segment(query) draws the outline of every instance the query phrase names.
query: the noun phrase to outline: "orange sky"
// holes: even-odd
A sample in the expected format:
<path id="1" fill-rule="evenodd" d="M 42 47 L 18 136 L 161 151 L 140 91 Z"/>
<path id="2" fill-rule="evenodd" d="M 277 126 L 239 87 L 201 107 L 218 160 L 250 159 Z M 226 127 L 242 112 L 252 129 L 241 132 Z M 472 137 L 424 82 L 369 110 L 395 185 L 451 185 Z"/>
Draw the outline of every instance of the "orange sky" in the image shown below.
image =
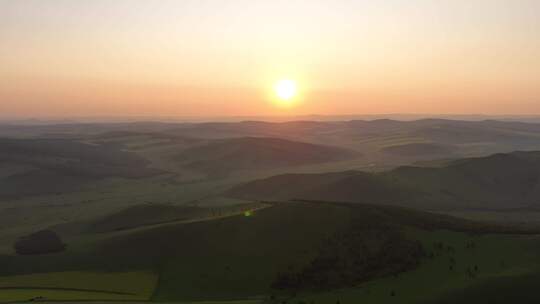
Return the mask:
<path id="1" fill-rule="evenodd" d="M 390 0 L 386 1 L 318 0 L 259 1 L 255 0 L 159 0 L 74 1 L 70 0 L 7 0 L 0 2 L 0 112 L 4 116 L 71 116 L 130 115 L 203 116 L 300 114 L 450 113 L 519 114 L 540 114 L 540 0 Z M 294 107 L 277 107 L 271 91 L 274 83 L 282 77 L 297 80 L 301 93 Z"/>

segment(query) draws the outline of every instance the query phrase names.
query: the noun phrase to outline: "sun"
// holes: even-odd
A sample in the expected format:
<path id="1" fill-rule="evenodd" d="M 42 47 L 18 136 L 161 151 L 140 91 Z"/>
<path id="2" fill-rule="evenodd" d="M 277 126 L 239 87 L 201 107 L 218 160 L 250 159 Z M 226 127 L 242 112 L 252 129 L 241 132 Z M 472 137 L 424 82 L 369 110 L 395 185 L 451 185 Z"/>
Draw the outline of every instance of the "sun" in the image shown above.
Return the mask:
<path id="1" fill-rule="evenodd" d="M 290 104 L 293 99 L 297 96 L 298 90 L 296 82 L 293 80 L 287 79 L 283 79 L 278 81 L 277 81 L 274 87 L 275 93 L 278 99 L 284 104 Z"/>

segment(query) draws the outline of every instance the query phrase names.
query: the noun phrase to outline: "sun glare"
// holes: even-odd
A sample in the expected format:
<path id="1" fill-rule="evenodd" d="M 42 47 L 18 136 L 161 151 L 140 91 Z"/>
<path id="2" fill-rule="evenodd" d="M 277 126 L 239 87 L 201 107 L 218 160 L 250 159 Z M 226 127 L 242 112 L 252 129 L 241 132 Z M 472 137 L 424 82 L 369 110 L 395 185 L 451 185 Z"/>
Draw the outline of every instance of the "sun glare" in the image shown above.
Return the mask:
<path id="1" fill-rule="evenodd" d="M 289 105 L 296 96 L 298 91 L 296 82 L 294 80 L 286 79 L 282 79 L 277 82 L 274 87 L 275 93 L 280 102 L 285 105 Z"/>

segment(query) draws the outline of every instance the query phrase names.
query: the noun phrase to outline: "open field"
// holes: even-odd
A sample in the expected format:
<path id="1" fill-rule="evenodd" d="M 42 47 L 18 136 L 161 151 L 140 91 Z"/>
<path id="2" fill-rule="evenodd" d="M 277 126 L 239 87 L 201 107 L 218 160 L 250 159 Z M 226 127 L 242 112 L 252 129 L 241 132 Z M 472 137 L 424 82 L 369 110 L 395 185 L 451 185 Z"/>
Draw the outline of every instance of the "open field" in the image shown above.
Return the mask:
<path id="1" fill-rule="evenodd" d="M 36 298 L 40 298 L 57 301 L 88 301 L 111 300 L 121 301 L 122 300 L 129 300 L 134 301 L 145 300 L 146 298 L 134 295 L 128 295 L 97 291 L 85 291 L 61 289 L 38 289 L 17 288 L 15 289 L 4 289 L 0 290 L 0 302 L 28 302 L 32 299 Z"/>
<path id="2" fill-rule="evenodd" d="M 154 301 L 216 301 L 253 299 L 252 301 L 270 300 L 270 295 L 274 295 L 279 302 L 295 303 L 303 300 L 316 303 L 393 303 L 419 303 L 423 301 L 434 301 L 449 293 L 457 293 L 498 280 L 526 277 L 540 272 L 540 248 L 536 245 L 537 237 L 533 235 L 505 234 L 490 234 L 485 232 L 496 227 L 403 209 L 359 205 L 299 202 L 280 204 L 250 213 L 192 222 L 167 224 L 105 234 L 82 236 L 70 245 L 66 252 L 48 256 L 24 257 L 0 257 L 1 268 L 13 274 L 0 278 L 0 293 L 5 301 L 25 300 L 30 296 L 45 296 L 49 299 L 66 300 L 144 300 L 150 298 Z M 381 268 L 369 276 L 369 280 L 349 286 L 353 281 L 336 281 L 338 288 L 317 292 L 310 291 L 310 285 L 300 286 L 295 297 L 291 299 L 291 290 L 271 288 L 280 273 L 310 273 L 314 261 L 324 256 L 339 255 L 344 263 L 355 263 L 356 257 L 363 257 L 374 264 L 380 257 L 387 243 L 399 246 L 390 250 L 400 257 L 409 254 L 405 246 L 419 241 L 423 248 L 416 267 L 407 266 L 394 274 L 394 268 Z M 345 254 L 346 250 L 357 250 L 365 246 L 376 255 L 371 255 L 362 250 L 353 255 Z M 399 259 L 392 258 L 381 265 L 400 265 Z M 320 268 L 318 275 L 333 277 Z M 416 286 L 423 286 L 428 292 L 419 293 Z M 19 273 L 25 269 L 33 271 L 27 275 Z"/>
<path id="3" fill-rule="evenodd" d="M 85 303 L 100 304 L 116 304 L 120 303 L 127 304 L 132 304 L 157 303 L 155 302 L 142 301 L 134 300 L 94 300 L 90 301 L 82 300 L 65 300 L 53 301 L 41 300 L 40 303 L 47 304 L 81 304 Z M 164 304 L 258 304 L 265 303 L 263 299 L 245 299 L 243 300 L 233 300 L 211 301 L 190 301 L 158 302 Z M 29 301 L 17 301 L 12 303 L 34 303 Z"/>
<path id="4" fill-rule="evenodd" d="M 148 300 L 151 296 L 157 282 L 158 275 L 148 272 L 127 272 L 123 273 L 89 272 L 55 272 L 51 273 L 39 273 L 4 277 L 0 277 L 0 302 L 27 300 L 38 297 L 43 297 L 48 300 L 100 300 L 104 299 L 111 300 Z"/>
<path id="5" fill-rule="evenodd" d="M 512 124 L 427 121 L 408 123 L 380 121 L 372 122 L 272 124 L 256 123 L 160 126 L 160 131 L 76 134 L 70 140 L 2 141 L 12 149 L 22 149 L 21 158 L 5 152 L 0 171 L 0 184 L 39 182 L 61 185 L 67 179 L 78 183 L 70 188 L 2 197 L 0 210 L 0 302 L 28 300 L 40 296 L 46 300 L 195 302 L 200 303 L 256 303 L 263 302 L 312 303 L 435 303 L 443 299 L 461 299 L 464 292 L 474 299 L 492 286 L 502 286 L 513 279 L 528 287 L 540 272 L 537 239 L 533 234 L 540 221 L 533 204 L 537 195 L 536 178 L 538 158 L 535 153 L 516 153 L 458 160 L 432 159 L 442 157 L 498 151 L 514 147 L 533 147 L 537 129 L 527 132 Z M 67 245 L 65 252 L 32 256 L 15 256 L 13 246 L 18 238 L 43 229 L 53 229 Z M 474 220 L 469 221 L 403 208 L 390 207 L 386 204 L 420 207 Z M 247 197 L 230 195 L 239 186 L 249 188 Z M 251 181 L 279 180 L 268 189 Z M 394 167 L 418 160 L 425 167 Z M 505 288 L 506 295 L 522 292 L 517 289 Z M 272 139 L 284 133 L 287 139 Z M 474 241 L 474 249 L 464 247 Z M 418 285 L 429 291 L 418 292 Z M 333 203 L 346 200 L 354 204 Z"/>
<path id="6" fill-rule="evenodd" d="M 458 302 L 449 301 L 449 303 L 476 303 L 474 299 L 467 299 L 461 295 L 464 289 L 473 291 L 479 286 L 490 286 L 491 282 L 521 280 L 525 278 L 536 277 L 540 272 L 540 250 L 531 246 L 537 246 L 538 236 L 486 235 L 475 235 L 446 231 L 423 232 L 415 231 L 412 233 L 420 239 L 427 250 L 434 254 L 434 258 L 428 258 L 415 270 L 391 277 L 372 281 L 355 287 L 323 293 L 302 294 L 290 302 L 302 301 L 319 303 L 371 303 L 447 303 L 444 300 L 448 294 L 454 294 Z M 520 295 L 520 287 L 513 291 L 508 287 L 508 296 L 514 297 Z M 467 242 L 474 242 L 475 248 L 466 248 Z M 443 242 L 442 251 L 434 246 L 439 242 Z M 472 276 L 468 273 L 469 268 L 472 272 Z M 448 251 L 448 247 L 452 247 L 452 251 Z"/>

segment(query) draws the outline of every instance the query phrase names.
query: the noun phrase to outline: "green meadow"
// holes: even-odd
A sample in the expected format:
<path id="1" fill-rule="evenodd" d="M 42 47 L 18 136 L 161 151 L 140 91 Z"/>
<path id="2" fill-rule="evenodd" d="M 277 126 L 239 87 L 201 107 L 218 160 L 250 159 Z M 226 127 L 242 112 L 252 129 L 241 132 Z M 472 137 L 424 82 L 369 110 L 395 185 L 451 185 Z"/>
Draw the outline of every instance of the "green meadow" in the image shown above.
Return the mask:
<path id="1" fill-rule="evenodd" d="M 463 292 L 484 294 L 480 289 L 487 291 L 492 282 L 508 282 L 530 280 L 539 276 L 540 272 L 540 248 L 535 248 L 538 237 L 534 236 L 498 235 L 483 235 L 446 231 L 436 231 L 430 232 L 414 231 L 413 234 L 421 240 L 424 246 L 433 257 L 425 258 L 416 270 L 369 282 L 352 287 L 328 292 L 300 294 L 297 299 L 284 299 L 292 304 L 301 301 L 308 303 L 373 303 L 427 303 L 431 304 L 440 303 L 476 303 L 474 298 L 464 297 Z M 509 296 L 519 295 L 523 289 L 515 283 L 515 290 L 507 286 L 506 291 Z M 446 300 L 450 294 L 453 299 L 460 299 L 455 302 Z M 436 243 L 443 243 L 443 249 L 437 249 Z M 471 241 L 475 244 L 474 248 L 466 248 Z M 534 299 L 539 300 L 540 296 Z"/>
<path id="2" fill-rule="evenodd" d="M 40 297 L 49 300 L 147 300 L 151 297 L 157 282 L 158 276 L 152 273 L 144 272 L 108 273 L 88 272 L 54 272 L 50 273 L 38 273 L 34 274 L 0 277 L 0 302 L 22 301 Z"/>
<path id="3" fill-rule="evenodd" d="M 0 257 L 1 267 L 10 265 L 13 272 L 26 268 L 37 270 L 41 273 L 17 274 L 0 277 L 0 298 L 2 302 L 23 301 L 42 296 L 44 301 L 150 301 L 184 303 L 338 303 L 437 303 L 449 297 L 459 299 L 463 291 L 474 295 L 492 284 L 515 280 L 530 282 L 540 273 L 540 247 L 536 246 L 537 236 L 531 235 L 486 233 L 484 226 L 470 226 L 460 220 L 451 222 L 404 209 L 398 212 L 388 207 L 355 206 L 312 203 L 282 203 L 251 212 L 250 217 L 242 213 L 200 221 L 153 226 L 119 232 L 84 236 L 69 249 L 57 257 L 53 255 L 27 258 L 22 257 L 14 258 Z M 376 274 L 366 282 L 329 290 L 281 290 L 271 287 L 277 275 L 284 271 L 300 271 L 310 265 L 322 249 L 328 247 L 326 239 L 349 229 L 350 225 L 362 221 L 380 231 L 374 234 L 384 238 L 395 233 L 404 240 L 413 240 L 421 243 L 424 254 L 417 266 L 404 272 Z M 370 231 L 361 226 L 355 235 L 366 238 L 366 250 L 376 252 L 380 250 Z M 506 294 L 511 295 L 520 291 L 507 287 Z M 329 254 L 342 254 L 330 248 Z M 419 226 L 412 224 L 411 219 L 418 222 Z M 346 255 L 342 259 L 355 259 Z M 376 255 L 385 255 L 384 250 Z"/>

